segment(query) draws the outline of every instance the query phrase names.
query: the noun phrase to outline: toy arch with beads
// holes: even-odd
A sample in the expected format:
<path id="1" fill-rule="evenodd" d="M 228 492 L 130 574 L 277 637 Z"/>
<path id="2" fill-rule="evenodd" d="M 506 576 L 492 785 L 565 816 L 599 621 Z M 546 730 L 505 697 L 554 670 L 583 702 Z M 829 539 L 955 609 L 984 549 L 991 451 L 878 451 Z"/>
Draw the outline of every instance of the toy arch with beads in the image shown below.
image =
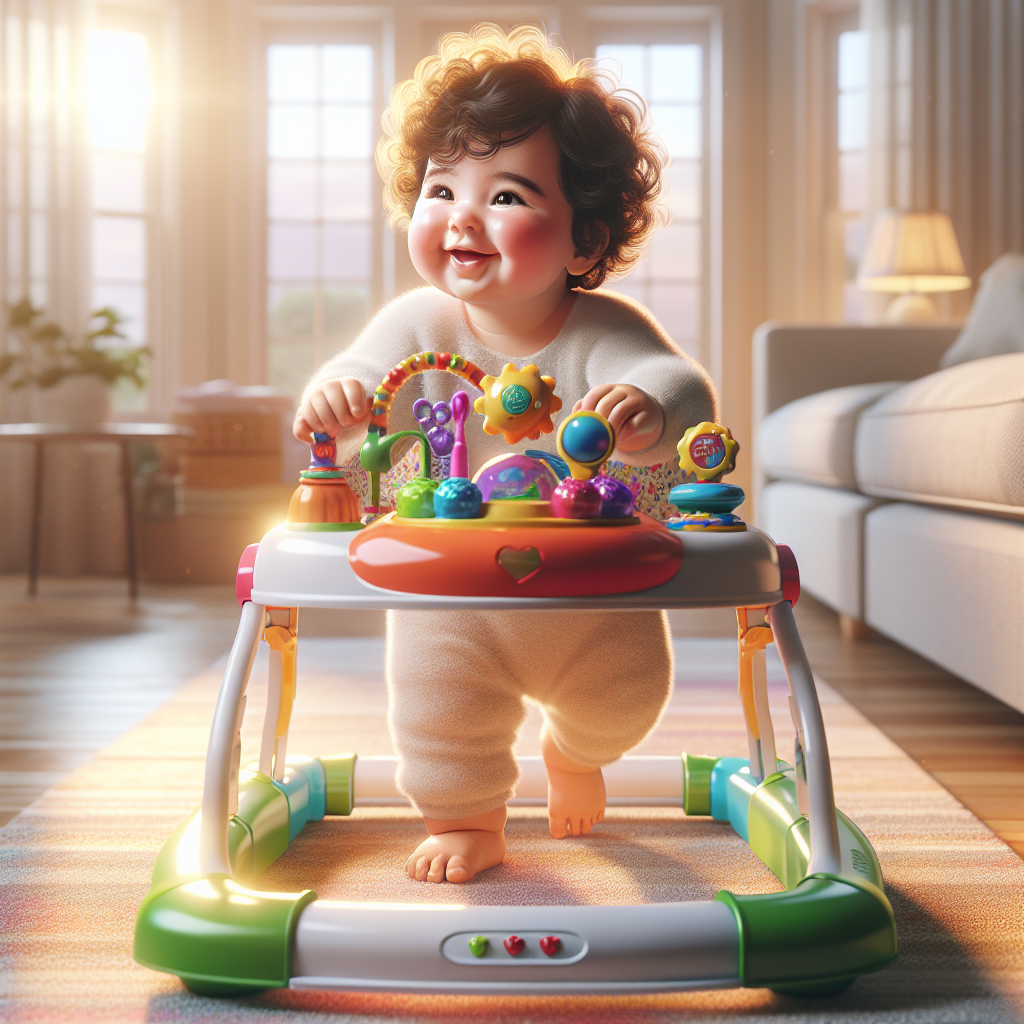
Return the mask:
<path id="1" fill-rule="evenodd" d="M 242 555 L 236 586 L 242 614 L 218 698 L 208 745 L 202 806 L 176 828 L 156 858 L 152 886 L 137 915 L 134 956 L 143 965 L 178 975 L 194 993 L 230 996 L 280 987 L 469 994 L 638 993 L 746 986 L 807 995 L 838 992 L 858 976 L 887 966 L 896 956 L 896 928 L 875 852 L 857 826 L 835 807 L 829 755 L 815 686 L 792 614 L 800 583 L 792 553 L 759 531 L 679 533 L 683 562 L 673 579 L 649 590 L 620 595 L 510 598 L 422 595 L 374 587 L 356 576 L 347 557 L 353 531 L 295 534 L 284 524 Z M 627 757 L 604 769 L 609 805 L 670 805 L 729 824 L 782 883 L 785 891 L 755 896 L 719 892 L 714 900 L 630 906 L 467 906 L 320 901 L 314 893 L 261 892 L 255 884 L 308 823 L 361 806 L 405 804 L 395 786 L 395 758 L 355 756 L 288 757 L 287 742 L 295 686 L 299 607 L 343 609 L 685 608 L 725 606 L 737 609 L 740 693 L 750 757 Z M 241 731 L 247 687 L 260 640 L 269 644 L 268 698 L 258 765 L 240 767 Z M 777 758 L 765 676 L 765 647 L 776 643 L 788 680 L 796 738 L 793 766 Z M 541 758 L 521 758 L 522 779 L 514 803 L 543 803 L 546 792 Z M 503 944 L 513 933 L 525 941 L 514 957 Z"/>
<path id="2" fill-rule="evenodd" d="M 425 434 L 421 431 L 403 431 L 389 435 L 388 430 L 392 399 L 410 378 L 426 371 L 437 370 L 450 372 L 480 390 L 485 371 L 460 355 L 440 352 L 421 352 L 408 357 L 391 370 L 375 390 L 367 433 L 360 454 L 360 463 L 370 478 L 370 505 L 376 510 L 380 500 L 380 473 L 391 469 L 391 449 L 396 441 L 407 436 L 415 437 L 420 441 L 423 476 L 430 477 L 431 450 Z"/>

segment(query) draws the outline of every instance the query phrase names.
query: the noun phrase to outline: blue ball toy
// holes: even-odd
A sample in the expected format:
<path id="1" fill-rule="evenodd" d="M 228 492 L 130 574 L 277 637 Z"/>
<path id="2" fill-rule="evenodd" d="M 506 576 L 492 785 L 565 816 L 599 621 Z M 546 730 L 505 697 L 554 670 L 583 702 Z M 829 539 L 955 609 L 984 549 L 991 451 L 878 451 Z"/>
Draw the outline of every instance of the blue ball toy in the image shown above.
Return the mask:
<path id="1" fill-rule="evenodd" d="M 449 519 L 465 519 L 478 518 L 483 499 L 480 488 L 468 479 L 451 477 L 441 482 L 434 494 L 433 501 L 435 517 Z"/>
<path id="2" fill-rule="evenodd" d="M 612 440 L 609 428 L 600 420 L 593 416 L 585 416 L 576 414 L 568 418 L 562 431 L 560 439 L 563 450 L 569 458 L 583 465 L 590 465 L 603 459 L 608 455 Z"/>

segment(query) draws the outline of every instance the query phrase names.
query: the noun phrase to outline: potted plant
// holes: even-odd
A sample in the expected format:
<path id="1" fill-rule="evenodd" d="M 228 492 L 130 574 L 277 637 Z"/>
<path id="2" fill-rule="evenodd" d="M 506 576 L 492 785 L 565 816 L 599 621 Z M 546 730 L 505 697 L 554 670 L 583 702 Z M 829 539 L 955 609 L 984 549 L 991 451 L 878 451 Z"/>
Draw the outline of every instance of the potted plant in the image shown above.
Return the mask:
<path id="1" fill-rule="evenodd" d="M 116 343 L 127 340 L 119 329 L 125 318 L 108 306 L 92 313 L 85 335 L 79 338 L 70 336 L 55 322 L 42 320 L 44 313 L 27 298 L 8 306 L 8 350 L 0 355 L 0 379 L 7 378 L 10 390 L 32 388 L 37 399 L 32 417 L 46 422 L 93 423 L 107 421 L 110 410 L 110 388 L 123 378 L 139 388 L 145 385 L 144 365 L 151 352 L 148 348 Z"/>

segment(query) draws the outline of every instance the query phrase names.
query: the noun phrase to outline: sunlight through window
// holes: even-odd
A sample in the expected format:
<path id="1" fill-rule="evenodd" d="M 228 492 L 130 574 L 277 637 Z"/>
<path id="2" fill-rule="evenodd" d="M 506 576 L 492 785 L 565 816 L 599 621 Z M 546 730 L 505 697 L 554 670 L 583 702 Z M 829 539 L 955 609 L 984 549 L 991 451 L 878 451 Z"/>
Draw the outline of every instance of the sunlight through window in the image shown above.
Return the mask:
<path id="1" fill-rule="evenodd" d="M 122 329 L 130 340 L 141 345 L 147 340 L 148 246 L 146 163 L 151 97 L 150 74 L 146 37 L 139 32 L 93 30 L 89 36 L 87 71 L 87 96 L 91 149 L 92 231 L 92 308 L 112 307 L 127 319 Z"/>
<path id="2" fill-rule="evenodd" d="M 644 257 L 627 277 L 608 283 L 613 290 L 633 297 L 647 306 L 680 347 L 699 360 L 707 358 L 702 342 L 703 272 L 703 198 L 705 113 L 704 108 L 704 53 L 701 44 L 610 44 L 596 47 L 597 61 L 619 77 L 623 88 L 641 95 L 649 107 L 652 129 L 667 149 L 672 160 L 664 175 L 667 192 L 663 198 L 672 211 L 672 223 L 656 232 Z"/>
<path id="3" fill-rule="evenodd" d="M 285 394 L 298 395 L 312 371 L 354 337 L 367 318 L 373 264 L 374 190 L 373 48 L 368 45 L 272 44 L 267 49 L 267 277 L 269 382 Z"/>

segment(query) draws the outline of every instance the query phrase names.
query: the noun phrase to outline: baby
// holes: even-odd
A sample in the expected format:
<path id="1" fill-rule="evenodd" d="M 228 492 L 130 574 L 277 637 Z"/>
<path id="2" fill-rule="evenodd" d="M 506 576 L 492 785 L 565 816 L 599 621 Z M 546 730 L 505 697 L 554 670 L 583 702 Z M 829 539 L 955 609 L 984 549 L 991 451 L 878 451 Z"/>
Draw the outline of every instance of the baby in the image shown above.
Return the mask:
<path id="1" fill-rule="evenodd" d="M 373 389 L 396 363 L 419 350 L 457 352 L 494 375 L 509 361 L 535 364 L 556 380 L 564 411 L 583 409 L 601 412 L 618 431 L 615 458 L 635 467 L 670 462 L 685 427 L 717 417 L 715 392 L 705 372 L 677 348 L 648 312 L 630 300 L 597 289 L 607 276 L 631 268 L 658 220 L 659 149 L 642 131 L 643 111 L 589 64 L 572 62 L 532 27 L 505 34 L 491 25 L 441 38 L 438 55 L 420 62 L 413 79 L 396 87 L 377 157 L 394 226 L 406 225 L 411 262 L 429 286 L 404 294 L 383 309 L 349 348 L 322 366 L 307 388 L 295 421 L 295 436 L 308 442 L 311 430 L 337 435 L 340 463 L 354 456 L 365 432 Z M 398 785 L 421 813 L 428 836 L 407 859 L 406 871 L 417 880 L 464 882 L 504 859 L 506 808 L 519 777 L 513 749 L 529 699 L 543 710 L 541 745 L 548 776 L 549 830 L 554 837 L 585 835 L 605 814 L 603 767 L 640 742 L 657 724 L 670 694 L 674 667 L 665 613 L 593 611 L 398 611 L 388 614 L 389 725 L 399 758 Z M 439 371 L 418 376 L 402 387 L 391 408 L 391 431 L 417 428 L 411 408 L 415 399 L 447 400 L 464 382 Z M 501 436 L 469 435 L 470 473 L 509 448 Z M 552 435 L 513 446 L 555 448 Z"/>

